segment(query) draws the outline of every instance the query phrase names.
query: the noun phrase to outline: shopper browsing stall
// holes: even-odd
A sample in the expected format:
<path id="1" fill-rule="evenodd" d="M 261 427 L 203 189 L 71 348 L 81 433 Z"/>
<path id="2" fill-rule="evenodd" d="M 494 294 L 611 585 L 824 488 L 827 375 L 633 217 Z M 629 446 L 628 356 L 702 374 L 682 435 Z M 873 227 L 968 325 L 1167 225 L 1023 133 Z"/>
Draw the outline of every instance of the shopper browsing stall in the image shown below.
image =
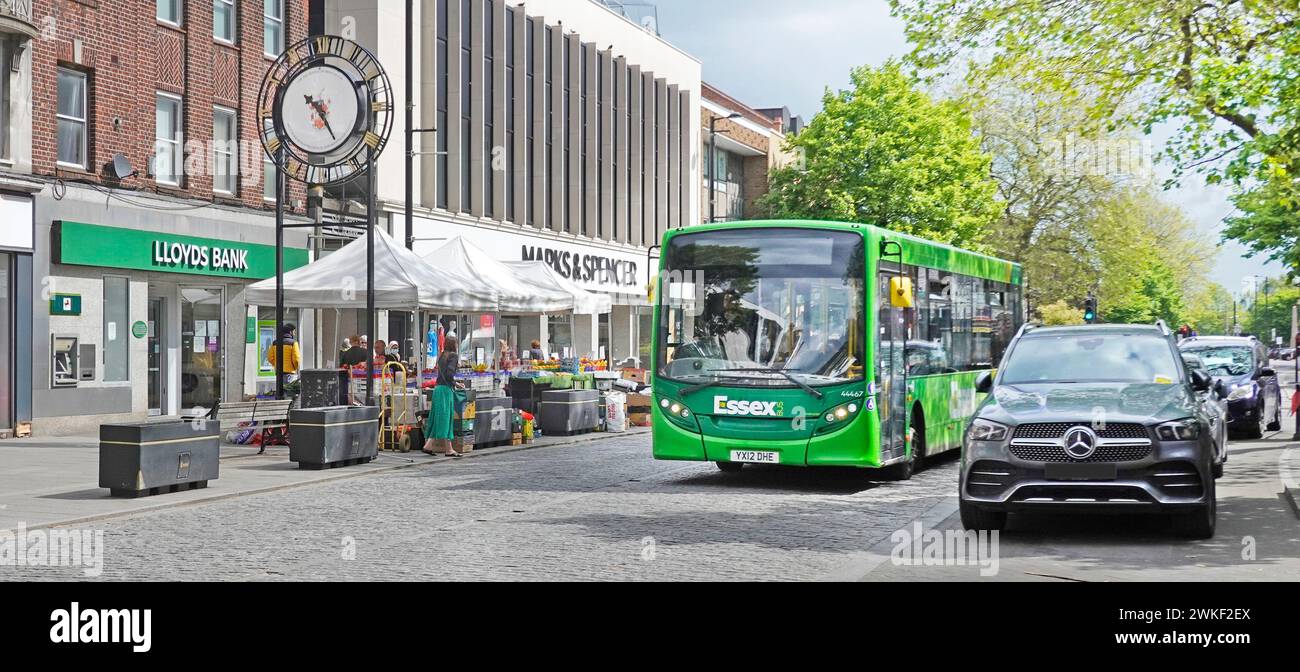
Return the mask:
<path id="1" fill-rule="evenodd" d="M 461 456 L 452 446 L 456 396 L 455 392 L 456 386 L 455 375 L 459 368 L 458 345 L 455 337 L 449 336 L 445 338 L 444 347 L 437 360 L 437 380 L 432 396 L 432 402 L 425 428 L 425 434 L 428 439 L 422 451 L 433 456 L 440 449 L 443 455 L 451 457 Z"/>

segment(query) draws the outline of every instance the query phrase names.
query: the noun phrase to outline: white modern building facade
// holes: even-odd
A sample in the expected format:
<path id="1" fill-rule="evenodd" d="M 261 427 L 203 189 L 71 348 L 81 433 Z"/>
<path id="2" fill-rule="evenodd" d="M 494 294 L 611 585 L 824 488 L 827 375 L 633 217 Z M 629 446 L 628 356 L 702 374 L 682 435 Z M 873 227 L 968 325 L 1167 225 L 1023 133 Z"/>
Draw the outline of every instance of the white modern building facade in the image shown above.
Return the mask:
<path id="1" fill-rule="evenodd" d="M 515 348 L 539 339 L 545 351 L 620 360 L 647 355 L 651 320 L 645 296 L 663 232 L 700 221 L 700 62 L 604 4 L 591 0 L 418 0 L 408 18 L 401 0 L 327 0 L 316 5 L 312 31 L 351 37 L 374 51 L 389 74 L 399 107 L 405 99 L 405 30 L 408 19 L 415 27 L 414 117 L 416 126 L 412 239 L 416 252 L 423 255 L 459 235 L 503 261 L 542 259 L 586 288 L 612 294 L 614 307 L 610 315 L 569 318 L 522 317 L 505 326 Z M 404 118 L 398 113 L 388 149 L 378 160 L 378 195 L 382 222 L 398 240 L 406 235 L 404 209 Z M 324 343 L 347 334 L 324 334 Z"/>

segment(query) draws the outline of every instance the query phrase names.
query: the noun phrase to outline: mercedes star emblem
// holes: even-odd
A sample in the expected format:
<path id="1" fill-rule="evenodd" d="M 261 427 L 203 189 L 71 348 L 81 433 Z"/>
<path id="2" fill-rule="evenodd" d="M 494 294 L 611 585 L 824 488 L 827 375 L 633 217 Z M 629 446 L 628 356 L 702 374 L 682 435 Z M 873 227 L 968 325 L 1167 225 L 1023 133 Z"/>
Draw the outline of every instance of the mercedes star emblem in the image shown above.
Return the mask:
<path id="1" fill-rule="evenodd" d="M 1072 459 L 1083 460 L 1093 455 L 1096 450 L 1097 437 L 1092 430 L 1084 426 L 1078 426 L 1068 430 L 1063 439 L 1064 450 Z"/>

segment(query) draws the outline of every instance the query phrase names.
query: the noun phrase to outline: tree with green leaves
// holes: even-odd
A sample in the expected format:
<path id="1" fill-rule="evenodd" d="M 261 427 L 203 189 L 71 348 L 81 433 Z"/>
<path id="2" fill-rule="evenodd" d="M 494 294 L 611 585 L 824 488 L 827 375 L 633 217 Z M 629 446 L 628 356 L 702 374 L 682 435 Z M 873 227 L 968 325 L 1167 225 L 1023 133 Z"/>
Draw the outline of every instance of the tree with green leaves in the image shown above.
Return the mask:
<path id="1" fill-rule="evenodd" d="M 771 217 L 831 220 L 868 223 L 965 247 L 978 247 L 982 237 L 996 220 L 1001 210 L 989 172 L 989 157 L 980 150 L 979 141 L 972 132 L 970 117 L 956 100 L 933 100 L 893 61 L 880 68 L 860 67 L 851 72 L 851 88 L 837 93 L 825 92 L 822 109 L 788 145 L 804 159 L 771 174 L 771 188 L 760 205 Z"/>
<path id="2" fill-rule="evenodd" d="M 1034 90 L 1086 101 L 1091 118 L 1109 128 L 1137 128 L 1149 133 L 1157 124 L 1174 123 L 1176 133 L 1164 150 L 1179 175 L 1197 170 L 1210 184 L 1226 180 L 1235 186 L 1240 213 L 1224 234 L 1242 241 L 1253 251 L 1294 263 L 1294 223 L 1300 212 L 1300 4 L 1300 0 L 1162 0 L 1154 3 L 1129 0 L 1053 0 L 1045 3 L 1016 0 L 891 0 L 893 13 L 905 22 L 907 36 L 915 47 L 908 60 L 925 73 L 940 75 L 964 68 L 972 85 L 1011 78 Z"/>
<path id="3" fill-rule="evenodd" d="M 1267 340 L 1272 346 L 1274 333 L 1282 337 L 1284 344 L 1290 344 L 1292 309 L 1300 300 L 1300 289 L 1287 283 L 1282 278 L 1269 278 L 1268 283 L 1268 292 L 1265 292 L 1263 283 L 1260 283 L 1258 295 L 1251 297 L 1251 303 L 1240 311 L 1239 317 L 1245 332 L 1254 334 L 1262 340 Z"/>

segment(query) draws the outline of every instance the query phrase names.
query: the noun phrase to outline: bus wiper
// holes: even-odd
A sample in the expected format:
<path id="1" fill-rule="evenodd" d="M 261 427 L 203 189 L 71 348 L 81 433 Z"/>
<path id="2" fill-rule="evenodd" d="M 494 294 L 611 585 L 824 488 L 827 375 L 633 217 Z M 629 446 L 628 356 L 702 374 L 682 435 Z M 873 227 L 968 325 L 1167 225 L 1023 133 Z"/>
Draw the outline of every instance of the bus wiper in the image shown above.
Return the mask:
<path id="1" fill-rule="evenodd" d="M 727 382 L 726 380 L 720 378 L 711 381 L 682 388 L 679 392 L 684 396 L 686 396 L 707 388 L 717 386 Z"/>
<path id="2" fill-rule="evenodd" d="M 823 393 L 791 375 L 788 370 L 783 368 L 761 367 L 755 367 L 751 368 L 721 369 L 715 369 L 712 371 L 723 372 L 742 372 L 775 373 L 781 375 L 791 382 L 798 386 L 811 395 L 820 400 L 824 397 Z"/>

